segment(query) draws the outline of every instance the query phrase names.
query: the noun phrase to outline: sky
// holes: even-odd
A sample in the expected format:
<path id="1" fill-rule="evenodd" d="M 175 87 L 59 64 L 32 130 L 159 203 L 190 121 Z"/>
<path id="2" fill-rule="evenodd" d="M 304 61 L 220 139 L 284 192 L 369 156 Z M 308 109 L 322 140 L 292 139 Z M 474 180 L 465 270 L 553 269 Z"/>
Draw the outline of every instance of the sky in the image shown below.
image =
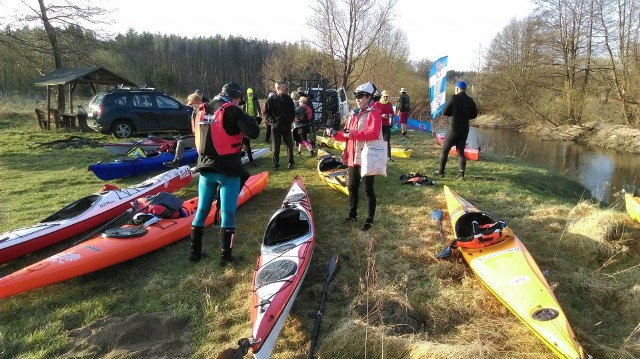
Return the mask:
<path id="1" fill-rule="evenodd" d="M 271 42 L 294 42 L 312 38 L 315 34 L 305 23 L 313 14 L 311 7 L 315 0 L 241 0 L 237 2 L 203 1 L 198 9 L 192 3 L 181 3 L 158 0 L 93 0 L 92 4 L 109 9 L 109 16 L 114 22 L 108 29 L 116 33 L 125 33 L 131 28 L 139 32 L 174 34 L 189 37 L 201 36 L 207 37 L 219 34 L 223 36 L 236 35 L 248 38 L 265 39 Z M 394 25 L 406 33 L 410 47 L 410 60 L 428 59 L 433 61 L 443 56 L 448 56 L 449 69 L 461 71 L 476 69 L 481 51 L 486 51 L 492 40 L 512 19 L 521 19 L 533 12 L 534 6 L 530 0 L 440 0 L 398 0 L 394 10 Z M 18 0 L 0 0 L 0 13 L 11 14 L 10 9 L 25 6 Z"/>

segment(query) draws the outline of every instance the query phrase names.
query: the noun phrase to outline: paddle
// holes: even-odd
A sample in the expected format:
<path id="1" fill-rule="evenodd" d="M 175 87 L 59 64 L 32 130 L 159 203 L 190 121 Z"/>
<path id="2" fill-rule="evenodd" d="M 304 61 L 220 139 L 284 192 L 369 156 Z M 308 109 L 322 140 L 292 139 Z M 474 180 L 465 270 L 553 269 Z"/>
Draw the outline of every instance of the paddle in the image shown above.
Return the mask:
<path id="1" fill-rule="evenodd" d="M 327 270 L 324 285 L 318 310 L 316 314 L 316 319 L 315 321 L 311 339 L 311 344 L 309 353 L 307 359 L 313 359 L 319 333 L 321 320 L 323 315 L 324 307 L 324 303 L 327 295 L 329 284 L 333 277 L 338 267 L 339 261 L 338 255 L 334 253 L 330 260 Z"/>
<path id="2" fill-rule="evenodd" d="M 435 220 L 438 224 L 439 226 L 439 232 L 440 240 L 444 246 L 445 244 L 446 246 L 442 228 L 442 224 L 443 214 L 442 210 L 438 209 L 435 210 L 431 212 L 431 218 Z M 435 257 L 439 259 L 440 259 L 448 257 L 452 254 L 452 250 L 451 246 L 447 246 Z"/>
<path id="3" fill-rule="evenodd" d="M 438 223 L 439 227 L 439 234 L 440 240 L 443 245 L 445 245 L 444 234 L 443 236 L 442 225 L 443 213 L 441 209 L 437 209 L 431 212 L 431 218 L 435 220 Z"/>

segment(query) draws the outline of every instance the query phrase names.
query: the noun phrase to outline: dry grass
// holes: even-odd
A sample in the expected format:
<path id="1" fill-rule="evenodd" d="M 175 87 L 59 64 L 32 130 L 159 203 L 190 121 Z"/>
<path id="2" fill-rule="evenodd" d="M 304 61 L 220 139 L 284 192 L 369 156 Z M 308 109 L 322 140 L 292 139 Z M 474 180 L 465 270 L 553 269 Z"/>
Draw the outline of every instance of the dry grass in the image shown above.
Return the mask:
<path id="1" fill-rule="evenodd" d="M 278 208 L 294 174 L 301 174 L 309 191 L 318 233 L 310 269 L 273 352 L 273 359 L 305 358 L 328 261 L 333 253 L 340 254 L 341 264 L 328 293 L 317 352 L 320 358 L 552 358 L 550 351 L 480 284 L 459 257 L 436 261 L 435 257 L 441 248 L 437 224 L 429 217 L 432 209 L 445 208 L 441 185 L 447 184 L 478 207 L 504 218 L 525 244 L 550 282 L 580 341 L 594 358 L 640 358 L 640 293 L 639 224 L 629 221 L 623 213 L 578 200 L 583 189 L 549 172 L 529 166 L 516 159 L 488 155 L 481 161 L 468 164 L 469 180 L 462 182 L 446 177 L 430 188 L 399 185 L 398 175 L 417 171 L 427 173 L 436 166 L 437 148 L 432 137 L 410 131 L 407 145 L 415 149 L 411 159 L 391 162 L 387 179 L 376 177 L 376 191 L 379 199 L 375 225 L 369 232 L 339 225 L 347 210 L 347 197 L 327 188 L 315 173 L 316 159 L 297 158 L 297 171 L 271 171 L 268 189 L 239 209 L 237 253 L 247 258 L 240 267 L 221 269 L 210 259 L 194 266 L 186 260 L 190 244 L 186 240 L 116 267 L 0 301 L 0 357 L 44 358 L 57 356 L 67 350 L 69 330 L 105 317 L 126 316 L 136 313 L 166 311 L 189 320 L 194 358 L 211 358 L 250 334 L 249 321 L 251 281 L 257 250 L 269 216 Z M 0 195 L 11 216 L 0 214 L 3 229 L 39 219 L 44 212 L 68 203 L 80 193 L 91 193 L 102 183 L 86 174 L 86 165 L 101 156 L 99 149 L 48 149 L 26 150 L 19 145 L 29 141 L 43 142 L 69 134 L 41 131 L 11 119 L 11 129 L 2 132 L 7 147 L 0 147 L 0 160 L 7 171 L 0 173 Z M 36 255 L 0 266 L 5 274 L 55 252 L 54 247 Z M 215 259 L 215 230 L 206 233 L 205 249 Z M 442 228 L 447 242 L 452 240 L 449 219 L 445 217 Z M 197 190 L 194 185 L 178 194 L 193 198 Z M 72 165 L 54 160 L 65 156 L 74 159 Z M 119 181 L 120 185 L 139 183 L 139 178 Z M 360 206 L 360 219 L 364 218 L 364 199 Z M 266 159 L 258 170 L 266 170 Z"/>

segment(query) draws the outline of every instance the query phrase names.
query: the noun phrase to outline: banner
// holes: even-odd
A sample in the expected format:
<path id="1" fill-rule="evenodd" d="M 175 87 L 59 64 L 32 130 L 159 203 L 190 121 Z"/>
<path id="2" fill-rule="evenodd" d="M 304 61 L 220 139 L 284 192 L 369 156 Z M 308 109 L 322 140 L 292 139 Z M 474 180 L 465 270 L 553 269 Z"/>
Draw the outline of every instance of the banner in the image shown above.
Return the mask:
<path id="1" fill-rule="evenodd" d="M 430 97 L 431 119 L 433 119 L 441 114 L 446 102 L 446 82 L 447 64 L 448 56 L 444 56 L 434 62 L 430 70 L 429 75 Z"/>

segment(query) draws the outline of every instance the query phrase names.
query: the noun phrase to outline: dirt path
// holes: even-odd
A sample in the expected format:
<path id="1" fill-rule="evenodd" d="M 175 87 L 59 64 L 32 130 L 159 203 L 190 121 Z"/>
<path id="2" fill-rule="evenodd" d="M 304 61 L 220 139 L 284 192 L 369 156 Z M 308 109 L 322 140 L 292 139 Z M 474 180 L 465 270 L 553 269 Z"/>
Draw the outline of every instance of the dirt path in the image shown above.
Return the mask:
<path id="1" fill-rule="evenodd" d="M 640 153 L 640 128 L 620 125 L 616 125 L 599 122 L 591 122 L 581 126 L 573 125 L 560 126 L 558 129 L 550 126 L 527 126 L 523 127 L 518 124 L 509 121 L 502 117 L 491 115 L 482 115 L 472 122 L 473 126 L 481 128 L 508 129 L 516 130 L 527 133 L 534 133 L 543 139 L 552 140 L 573 141 L 578 143 L 587 144 L 597 147 L 622 152 Z"/>
<path id="2" fill-rule="evenodd" d="M 60 358 L 135 358 L 189 358 L 191 350 L 190 345 L 191 332 L 187 329 L 187 322 L 168 313 L 151 313 L 149 314 L 137 314 L 124 318 L 110 318 L 97 321 L 87 326 L 70 331 L 71 343 L 71 349 Z"/>

